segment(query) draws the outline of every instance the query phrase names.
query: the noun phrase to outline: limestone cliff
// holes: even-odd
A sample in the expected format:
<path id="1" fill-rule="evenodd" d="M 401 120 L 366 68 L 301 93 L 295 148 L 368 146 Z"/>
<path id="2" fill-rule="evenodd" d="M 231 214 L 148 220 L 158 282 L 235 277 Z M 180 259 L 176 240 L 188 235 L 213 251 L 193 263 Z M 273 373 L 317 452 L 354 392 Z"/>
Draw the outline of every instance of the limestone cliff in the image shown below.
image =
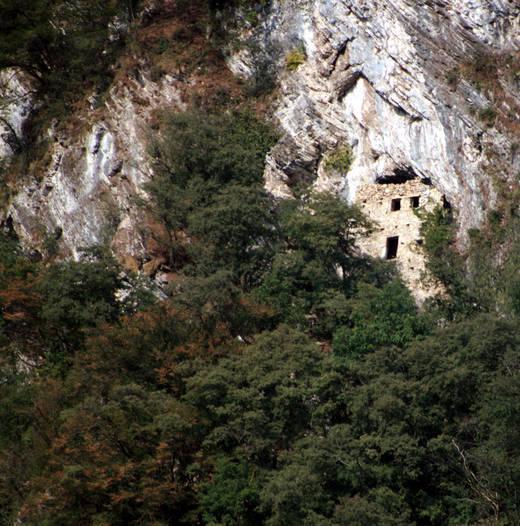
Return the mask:
<path id="1" fill-rule="evenodd" d="M 435 204 L 453 205 L 457 211 L 459 247 L 465 246 L 467 228 L 483 226 L 486 210 L 497 205 L 493 179 L 497 178 L 515 185 L 520 162 L 515 153 L 517 149 L 520 95 L 518 79 L 519 20 L 520 2 L 473 0 L 420 1 L 414 0 L 319 0 L 315 2 L 282 2 L 274 4 L 269 17 L 249 37 L 265 50 L 278 49 L 280 96 L 275 111 L 285 135 L 267 159 L 266 183 L 271 192 L 285 196 L 290 185 L 300 181 L 313 181 L 319 188 L 339 190 L 349 201 L 358 202 L 379 225 L 373 238 L 361 247 L 371 255 L 386 257 L 389 244 L 398 243 L 397 259 L 402 273 L 414 290 L 417 299 L 427 296 L 420 279 L 424 266 L 417 244 L 420 240 L 420 221 L 409 211 L 412 198 L 429 208 Z M 354 161 L 348 174 L 325 170 L 327 157 L 346 147 L 351 147 Z M 252 74 L 259 58 L 246 50 L 230 58 L 230 67 L 238 74 Z M 300 54 L 300 64 L 292 71 L 283 68 L 283 59 L 290 65 L 294 53 Z M 393 210 L 392 198 L 403 199 L 403 210 Z M 419 187 L 407 188 L 406 183 L 415 179 Z"/>
<path id="2" fill-rule="evenodd" d="M 289 186 L 300 181 L 314 182 L 319 188 L 340 191 L 349 201 L 357 201 L 370 184 L 398 184 L 411 180 L 430 185 L 457 209 L 462 243 L 467 228 L 480 226 L 496 199 L 491 177 L 510 178 L 520 170 L 515 136 L 519 122 L 517 110 L 520 106 L 518 51 L 520 47 L 520 2 L 514 0 L 275 0 L 268 9 L 258 10 L 258 24 L 254 27 L 244 20 L 236 37 L 243 43 L 227 53 L 229 69 L 245 79 L 258 74 L 260 65 L 270 65 L 264 72 L 276 71 L 277 95 L 273 111 L 283 136 L 267 158 L 265 178 L 269 191 L 286 196 Z M 80 130 L 53 128 L 48 132 L 53 142 L 51 157 L 42 179 L 32 179 L 15 197 L 8 213 L 27 244 L 36 243 L 43 224 L 49 232 L 59 225 L 63 230 L 61 244 L 75 257 L 77 247 L 99 241 L 104 234 L 114 235 L 114 249 L 135 268 L 147 249 L 140 227 L 142 219 L 130 200 L 150 174 L 146 161 L 146 129 L 154 109 L 171 108 L 184 109 L 179 84 L 188 85 L 193 79 L 168 76 L 153 83 L 145 69 L 114 84 L 101 112 L 93 109 L 78 117 L 82 125 Z M 327 157 L 348 147 L 353 151 L 353 163 L 347 174 L 324 169 Z M 292 53 L 297 58 L 288 69 L 286 63 Z M 488 82 L 480 81 L 488 73 Z"/>
<path id="3" fill-rule="evenodd" d="M 43 229 L 52 233 L 59 226 L 62 230 L 60 243 L 64 256 L 77 257 L 77 249 L 112 238 L 113 248 L 123 261 L 126 259 L 130 267 L 136 267 L 132 259 L 142 257 L 145 252 L 145 239 L 139 226 L 145 220 L 133 203 L 132 198 L 141 192 L 140 186 L 149 179 L 150 173 L 146 158 L 146 130 L 154 110 L 164 108 L 183 110 L 184 106 L 169 76 L 157 84 L 141 77 L 137 79 L 126 77 L 114 85 L 108 95 L 103 113 L 93 110 L 80 118 L 80 131 L 56 129 L 59 123 L 49 130 L 51 145 L 49 149 L 49 166 L 40 181 L 32 177 L 14 199 L 9 211 L 16 229 L 28 247 L 39 244 Z"/>
<path id="4" fill-rule="evenodd" d="M 270 15 L 253 35 L 261 46 L 281 48 L 283 57 L 303 44 L 308 59 L 293 72 L 280 70 L 280 94 L 276 114 L 286 135 L 269 157 L 265 180 L 272 192 L 286 193 L 285 185 L 302 179 L 313 180 L 321 188 L 337 188 L 348 199 L 355 200 L 358 188 L 364 183 L 414 177 L 431 181 L 459 211 L 459 219 L 463 230 L 481 225 L 484 207 L 492 206 L 494 198 L 489 176 L 491 169 L 499 167 L 509 173 L 518 173 L 519 160 L 511 157 L 513 138 L 482 122 L 478 117 L 479 111 L 496 103 L 498 113 L 508 112 L 516 123 L 519 100 L 518 81 L 513 75 L 500 80 L 503 98 L 497 101 L 492 88 L 485 89 L 462 77 L 450 80 L 450 74 L 480 54 L 503 55 L 517 52 L 520 42 L 519 27 L 520 2 L 477 0 L 418 1 L 414 0 L 319 0 L 315 2 L 281 2 L 274 5 Z M 348 175 L 331 177 L 322 168 L 327 152 L 350 143 L 354 153 L 354 163 Z M 247 51 L 230 59 L 230 66 L 238 74 L 252 68 L 253 60 Z"/>

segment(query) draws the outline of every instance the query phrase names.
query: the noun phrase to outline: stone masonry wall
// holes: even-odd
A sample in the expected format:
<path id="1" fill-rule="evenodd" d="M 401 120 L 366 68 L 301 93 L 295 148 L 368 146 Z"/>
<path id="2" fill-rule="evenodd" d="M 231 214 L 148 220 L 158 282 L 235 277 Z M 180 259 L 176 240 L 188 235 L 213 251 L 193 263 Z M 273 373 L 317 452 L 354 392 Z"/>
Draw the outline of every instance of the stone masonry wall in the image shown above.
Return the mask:
<path id="1" fill-rule="evenodd" d="M 444 205 L 443 194 L 431 184 L 425 184 L 419 180 L 409 180 L 400 184 L 392 183 L 388 184 L 382 183 L 364 184 L 358 189 L 356 202 L 360 207 L 376 224 L 373 235 L 359 243 L 362 252 L 374 257 L 395 259 L 402 276 L 413 291 L 417 301 L 421 302 L 434 292 L 423 285 L 421 277 L 425 269 L 423 257 L 420 246 L 422 241 L 420 231 L 422 222 L 417 212 L 424 211 L 431 211 L 438 205 Z M 396 242 L 387 240 L 398 237 L 396 246 L 391 244 Z M 394 255 L 395 247 L 398 252 Z"/>

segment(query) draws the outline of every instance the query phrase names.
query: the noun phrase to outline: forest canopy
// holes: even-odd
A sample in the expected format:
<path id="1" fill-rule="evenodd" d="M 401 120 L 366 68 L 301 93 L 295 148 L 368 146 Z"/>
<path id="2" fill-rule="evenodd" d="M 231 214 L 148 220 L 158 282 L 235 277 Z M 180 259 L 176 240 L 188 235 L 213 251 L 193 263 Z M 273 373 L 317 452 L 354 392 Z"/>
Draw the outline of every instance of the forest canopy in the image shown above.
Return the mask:
<path id="1" fill-rule="evenodd" d="M 137 203 L 147 218 L 149 244 L 170 276 L 164 288 L 123 268 L 107 246 L 78 247 L 79 261 L 56 260 L 57 236 L 47 232 L 38 253 L 24 250 L 11 225 L 4 221 L 0 237 L 0 525 L 288 526 L 405 526 L 516 525 L 520 523 L 520 337 L 519 218 L 517 198 L 489 214 L 486 228 L 470 231 L 467 254 L 458 253 L 454 241 L 456 211 L 439 208 L 421 218 L 427 282 L 443 290 L 419 308 L 393 263 L 360 255 L 357 242 L 379 227 L 338 195 L 302 184 L 293 186 L 288 200 L 275 199 L 264 190 L 262 177 L 266 155 L 279 138 L 244 100 L 238 105 L 193 106 L 187 112 L 162 114 L 149 132 L 149 161 L 154 173 Z M 117 57 L 129 39 L 140 3 L 134 0 L 1 0 L 0 5 L 0 69 L 15 67 L 30 75 L 41 112 L 33 113 L 36 139 L 41 130 L 34 121 L 71 107 L 90 89 L 99 94 L 111 84 Z M 248 0 L 205 1 L 212 14 L 227 6 L 252 7 Z"/>
<path id="2" fill-rule="evenodd" d="M 0 522 L 7 525 L 19 520 L 26 524 L 286 525 L 291 524 L 412 525 L 515 524 L 519 521 L 518 380 L 520 346 L 514 286 L 507 301 L 491 305 L 486 294 L 475 296 L 476 284 L 488 267 L 475 258 L 471 274 L 450 242 L 453 221 L 441 210 L 425 218 L 423 233 L 430 274 L 450 291 L 418 309 L 392 263 L 359 256 L 355 243 L 375 226 L 357 209 L 331 193 L 318 193 L 307 187 L 296 188 L 291 199 L 278 202 L 261 189 L 262 159 L 277 136 L 248 112 L 192 113 L 166 116 L 149 147 L 156 171 L 142 204 L 154 226 L 150 232 L 177 277 L 167 287 L 167 300 L 157 300 L 151 291 L 123 271 L 105 247 L 90 247 L 79 262 L 36 262 L 24 254 L 12 229 L 0 232 L 0 336 L 1 354 L 0 413 L 5 425 L 0 428 Z M 473 232 L 474 247 L 488 234 Z M 510 260 L 494 272 L 511 272 Z M 513 236 L 516 223 L 512 220 L 505 236 Z"/>

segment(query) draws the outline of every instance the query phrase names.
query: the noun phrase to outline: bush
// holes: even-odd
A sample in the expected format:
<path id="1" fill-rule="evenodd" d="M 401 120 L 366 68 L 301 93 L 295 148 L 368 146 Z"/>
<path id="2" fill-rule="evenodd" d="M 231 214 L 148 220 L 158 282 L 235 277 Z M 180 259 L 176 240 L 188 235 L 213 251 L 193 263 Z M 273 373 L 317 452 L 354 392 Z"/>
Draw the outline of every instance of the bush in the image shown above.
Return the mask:
<path id="1" fill-rule="evenodd" d="M 494 120 L 496 119 L 497 113 L 495 109 L 491 107 L 490 107 L 483 109 L 479 110 L 478 115 L 479 119 L 481 120 L 489 126 L 493 124 Z"/>
<path id="2" fill-rule="evenodd" d="M 459 73 L 458 70 L 451 70 L 447 75 L 446 79 L 449 85 L 454 86 L 456 86 L 457 85 Z"/>
<path id="3" fill-rule="evenodd" d="M 332 171 L 339 172 L 345 175 L 349 171 L 354 159 L 351 147 L 347 145 L 344 150 L 339 151 L 332 153 L 329 157 L 325 159 L 324 164 L 325 169 L 328 173 Z"/>
<path id="4" fill-rule="evenodd" d="M 293 49 L 286 58 L 285 61 L 286 68 L 292 71 L 297 70 L 298 66 L 302 64 L 307 60 L 307 56 L 303 44 L 302 44 L 297 48 Z"/>

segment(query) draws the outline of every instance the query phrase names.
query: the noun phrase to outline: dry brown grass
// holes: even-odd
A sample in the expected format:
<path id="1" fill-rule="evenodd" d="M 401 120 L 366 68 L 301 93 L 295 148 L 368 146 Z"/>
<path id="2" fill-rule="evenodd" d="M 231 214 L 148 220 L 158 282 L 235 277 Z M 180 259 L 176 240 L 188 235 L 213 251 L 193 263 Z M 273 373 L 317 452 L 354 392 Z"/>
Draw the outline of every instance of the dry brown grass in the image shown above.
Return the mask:
<path id="1" fill-rule="evenodd" d="M 168 74 L 177 80 L 177 86 L 183 94 L 184 101 L 191 107 L 197 107 L 209 110 L 217 110 L 223 107 L 239 107 L 247 103 L 253 106 L 255 113 L 266 108 L 266 98 L 251 99 L 245 92 L 243 83 L 233 75 L 227 67 L 224 58 L 207 37 L 210 32 L 210 23 L 206 2 L 202 0 L 164 0 L 161 4 L 147 13 L 135 35 L 136 55 L 139 61 L 147 64 L 154 80 L 158 80 L 162 75 Z"/>

